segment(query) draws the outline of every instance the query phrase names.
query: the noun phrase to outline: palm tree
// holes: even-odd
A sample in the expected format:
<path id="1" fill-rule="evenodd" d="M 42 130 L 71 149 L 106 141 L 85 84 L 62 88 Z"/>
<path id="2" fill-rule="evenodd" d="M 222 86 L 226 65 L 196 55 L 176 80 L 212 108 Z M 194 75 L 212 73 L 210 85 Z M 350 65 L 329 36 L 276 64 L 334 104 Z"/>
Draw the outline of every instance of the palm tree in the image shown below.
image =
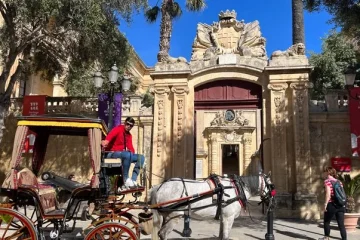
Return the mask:
<path id="1" fill-rule="evenodd" d="M 303 4 L 303 0 L 292 0 L 292 25 L 293 33 L 292 31 L 293 39 L 293 44 L 301 43 L 305 43 L 304 28 L 304 17 L 303 10 L 304 6 Z"/>
<path id="2" fill-rule="evenodd" d="M 147 10 L 145 13 L 146 20 L 151 23 L 154 23 L 157 19 L 160 12 L 161 12 L 160 40 L 159 51 L 157 56 L 158 62 L 165 62 L 169 59 L 170 41 L 172 30 L 172 21 L 177 18 L 181 17 L 182 13 L 182 10 L 179 4 L 173 0 L 162 0 L 161 7 L 157 6 L 160 0 L 158 0 L 157 5 Z M 186 8 L 190 11 L 200 11 L 204 9 L 206 5 L 205 0 L 186 0 Z"/>
<path id="3" fill-rule="evenodd" d="M 344 176 L 343 177 L 340 173 L 338 176 L 338 179 L 342 182 L 345 193 L 347 197 L 346 206 L 346 211 L 347 213 L 351 213 L 355 212 L 356 202 L 355 203 L 355 198 L 357 194 L 360 194 L 360 174 L 359 174 L 352 178 L 351 179 L 350 174 L 344 174 Z"/>

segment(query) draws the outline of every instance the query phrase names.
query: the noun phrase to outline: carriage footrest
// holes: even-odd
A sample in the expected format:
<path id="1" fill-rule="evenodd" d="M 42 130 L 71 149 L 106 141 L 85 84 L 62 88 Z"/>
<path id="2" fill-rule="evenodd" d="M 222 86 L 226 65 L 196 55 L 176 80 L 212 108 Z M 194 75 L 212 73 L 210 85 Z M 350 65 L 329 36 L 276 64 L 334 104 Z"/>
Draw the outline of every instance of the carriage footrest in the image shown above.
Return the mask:
<path id="1" fill-rule="evenodd" d="M 133 188 L 123 189 L 119 191 L 118 189 L 117 194 L 125 194 L 130 193 L 143 192 L 145 189 L 145 187 L 141 186 L 140 186 Z"/>

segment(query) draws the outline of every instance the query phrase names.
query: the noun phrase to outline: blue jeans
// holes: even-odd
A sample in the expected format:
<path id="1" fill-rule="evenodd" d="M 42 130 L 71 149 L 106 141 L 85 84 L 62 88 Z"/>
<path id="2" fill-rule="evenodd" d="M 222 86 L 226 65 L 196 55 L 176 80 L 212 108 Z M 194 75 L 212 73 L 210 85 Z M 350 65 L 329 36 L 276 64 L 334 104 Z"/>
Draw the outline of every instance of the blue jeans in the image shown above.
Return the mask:
<path id="1" fill-rule="evenodd" d="M 120 151 L 122 152 L 117 152 L 109 153 L 106 158 L 120 158 L 122 161 L 123 173 L 123 177 L 124 181 L 126 181 L 129 175 L 129 171 L 131 163 L 135 163 L 135 166 L 133 170 L 132 176 L 132 180 L 135 181 L 137 180 L 137 177 L 141 168 L 143 167 L 145 159 L 143 155 L 138 154 L 134 154 L 128 151 Z"/>

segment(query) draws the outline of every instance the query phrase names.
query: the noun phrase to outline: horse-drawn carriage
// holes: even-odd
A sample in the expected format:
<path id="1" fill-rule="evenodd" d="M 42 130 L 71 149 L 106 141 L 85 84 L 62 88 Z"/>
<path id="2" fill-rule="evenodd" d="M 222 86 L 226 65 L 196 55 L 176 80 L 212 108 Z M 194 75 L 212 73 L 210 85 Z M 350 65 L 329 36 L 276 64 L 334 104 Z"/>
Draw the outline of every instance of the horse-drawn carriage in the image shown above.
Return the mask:
<path id="1" fill-rule="evenodd" d="M 246 177 L 233 176 L 229 178 L 213 175 L 203 181 L 199 181 L 184 179 L 171 179 L 150 189 L 148 203 L 139 203 L 139 198 L 145 190 L 143 186 L 119 191 L 118 187 L 123 185 L 121 159 L 107 159 L 101 147 L 101 141 L 107 134 L 108 130 L 103 121 L 78 116 L 60 115 L 22 117 L 18 120 L 10 166 L 11 170 L 0 190 L 0 197 L 4 200 L 0 204 L 0 239 L 15 239 L 44 240 L 47 233 L 51 239 L 60 239 L 66 234 L 74 231 L 77 222 L 91 220 L 91 224 L 80 232 L 85 240 L 96 239 L 140 239 L 140 233 L 151 234 L 151 227 L 146 228 L 154 222 L 153 240 L 159 235 L 161 239 L 167 239 L 167 235 L 172 231 L 175 219 L 191 212 L 198 216 L 214 216 L 221 219 L 220 239 L 227 239 L 234 219 L 240 212 L 250 195 L 259 194 L 261 199 L 268 203 L 272 200 L 274 187 L 269 177 L 264 174 Z M 49 136 L 86 136 L 88 140 L 88 152 L 92 174 L 91 180 L 87 183 L 76 182 L 52 172 L 45 171 L 39 176 L 41 168 L 46 161 L 45 157 Z M 36 135 L 31 164 L 31 170 L 25 168 L 21 170 L 22 155 L 27 135 L 30 131 Z M 59 195 L 60 191 L 67 192 L 69 196 L 65 205 L 59 205 Z M 130 212 L 134 209 L 144 210 L 137 217 Z M 140 178 L 144 186 L 145 171 L 141 171 Z M 147 211 L 153 209 L 154 221 L 152 221 L 152 214 Z M 130 198 L 123 201 L 126 196 Z"/>
<path id="2" fill-rule="evenodd" d="M 45 115 L 43 116 L 31 116 L 19 118 L 14 143 L 10 166 L 11 170 L 0 191 L 0 195 L 3 201 L 0 206 L 0 239 L 45 239 L 44 235 L 45 230 L 51 229 L 49 234 L 52 239 L 58 239 L 65 233 L 73 231 L 77 221 L 93 219 L 92 224 L 83 233 L 84 239 L 97 239 L 97 235 L 101 235 L 103 239 L 138 239 L 140 235 L 140 229 L 135 217 L 128 210 L 124 205 L 119 204 L 126 195 L 133 194 L 127 204 L 136 204 L 145 187 L 140 187 L 119 192 L 117 190 L 117 185 L 123 185 L 121 159 L 106 159 L 100 144 L 102 139 L 106 136 L 108 131 L 106 126 L 102 120 L 68 115 Z M 49 137 L 62 135 L 73 136 L 83 136 L 88 138 L 88 153 L 93 174 L 90 182 L 84 184 L 68 179 L 64 176 L 60 176 L 52 172 L 44 172 L 39 177 L 40 169 L 46 160 L 45 155 Z M 36 136 L 33 151 L 33 156 L 31 162 L 31 170 L 26 168 L 21 170 L 23 157 L 22 157 L 27 135 L 30 131 Z M 59 190 L 68 194 L 67 204 L 60 206 L 58 196 Z"/>

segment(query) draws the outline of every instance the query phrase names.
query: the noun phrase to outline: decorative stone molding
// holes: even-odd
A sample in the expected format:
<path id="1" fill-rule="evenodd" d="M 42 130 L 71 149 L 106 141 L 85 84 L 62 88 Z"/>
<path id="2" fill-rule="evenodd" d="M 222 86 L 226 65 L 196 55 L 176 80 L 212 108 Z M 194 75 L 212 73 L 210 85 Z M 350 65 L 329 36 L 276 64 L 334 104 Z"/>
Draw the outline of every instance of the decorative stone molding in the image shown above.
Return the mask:
<path id="1" fill-rule="evenodd" d="M 172 92 L 176 94 L 180 94 L 179 95 L 186 93 L 187 95 L 189 92 L 189 87 L 187 86 L 175 86 L 177 87 L 173 87 L 171 88 L 171 92 Z"/>
<path id="2" fill-rule="evenodd" d="M 235 131 L 233 131 L 229 133 L 225 132 L 221 133 L 221 138 L 227 143 L 231 143 L 239 140 L 237 139 L 240 139 L 240 135 Z"/>
<path id="3" fill-rule="evenodd" d="M 157 135 L 157 157 L 160 157 L 162 152 L 163 144 L 163 131 L 165 127 L 164 125 L 165 125 L 164 106 L 164 101 L 163 99 L 159 99 L 158 101 L 157 99 L 156 105 L 158 108 L 158 116 Z"/>
<path id="4" fill-rule="evenodd" d="M 243 111 L 239 110 L 223 110 L 225 111 L 221 111 L 217 112 L 215 118 L 211 121 L 210 125 L 213 126 L 245 126 L 249 125 L 249 120 L 244 117 L 243 115 Z"/>
<path id="5" fill-rule="evenodd" d="M 283 91 L 287 89 L 288 88 L 288 84 L 286 83 L 271 83 L 269 84 L 268 85 L 268 89 L 274 91 Z"/>
<path id="6" fill-rule="evenodd" d="M 178 99 L 177 102 L 177 112 L 178 110 L 177 117 L 177 153 L 177 157 L 180 158 L 182 153 L 183 134 L 183 127 L 184 109 L 184 100 L 182 99 Z"/>
<path id="7" fill-rule="evenodd" d="M 173 127 L 173 154 L 172 160 L 173 174 L 177 176 L 192 176 L 188 173 L 192 170 L 184 166 L 191 166 L 191 160 L 186 157 L 187 142 L 185 114 L 187 95 L 189 92 L 189 87 L 186 85 L 171 86 L 171 91 L 173 94 L 173 122 L 172 129 Z"/>
<path id="8" fill-rule="evenodd" d="M 238 145 L 241 150 L 240 152 L 242 153 L 239 157 L 239 165 L 242 170 L 241 170 L 240 174 L 244 174 L 246 168 L 250 165 L 251 161 L 251 157 L 253 154 L 251 151 L 253 144 L 255 144 L 252 140 L 254 132 L 256 128 L 247 126 L 237 126 L 239 127 L 231 126 L 212 126 L 205 128 L 204 135 L 208 140 L 209 172 L 210 173 L 222 174 L 220 167 L 221 167 L 221 153 L 220 149 L 222 144 L 233 144 Z"/>
<path id="9" fill-rule="evenodd" d="M 140 117 L 141 116 L 148 116 L 153 114 L 153 106 L 148 107 L 142 106 L 139 110 Z"/>
<path id="10" fill-rule="evenodd" d="M 170 92 L 170 88 L 166 86 L 158 86 L 156 87 L 152 86 L 149 91 L 152 93 L 154 93 L 160 95 L 164 95 L 169 93 Z"/>
<path id="11" fill-rule="evenodd" d="M 268 84 L 268 89 L 270 89 L 270 95 L 271 115 L 272 122 L 271 133 L 271 146 L 272 150 L 271 163 L 271 169 L 273 172 L 274 176 L 278 177 L 282 176 L 284 178 L 278 183 L 280 191 L 287 191 L 288 184 L 287 173 L 284 173 L 282 169 L 277 168 L 277 161 L 281 161 L 283 164 L 287 165 L 287 136 L 286 132 L 287 126 L 287 111 L 286 107 L 287 101 L 285 92 L 288 87 L 288 84 L 283 82 L 276 82 Z"/>
<path id="12" fill-rule="evenodd" d="M 218 55 L 227 54 L 237 54 L 241 56 L 261 58 L 266 58 L 266 52 L 265 47 L 266 43 L 266 39 L 261 36 L 259 22 L 257 21 L 245 24 L 243 20 L 241 21 L 236 20 L 236 12 L 227 10 L 226 12 L 221 12 L 219 15 L 219 21 L 214 23 L 211 25 L 199 23 L 197 27 L 197 33 L 192 48 L 192 54 L 191 61 L 210 61 L 217 58 Z"/>

